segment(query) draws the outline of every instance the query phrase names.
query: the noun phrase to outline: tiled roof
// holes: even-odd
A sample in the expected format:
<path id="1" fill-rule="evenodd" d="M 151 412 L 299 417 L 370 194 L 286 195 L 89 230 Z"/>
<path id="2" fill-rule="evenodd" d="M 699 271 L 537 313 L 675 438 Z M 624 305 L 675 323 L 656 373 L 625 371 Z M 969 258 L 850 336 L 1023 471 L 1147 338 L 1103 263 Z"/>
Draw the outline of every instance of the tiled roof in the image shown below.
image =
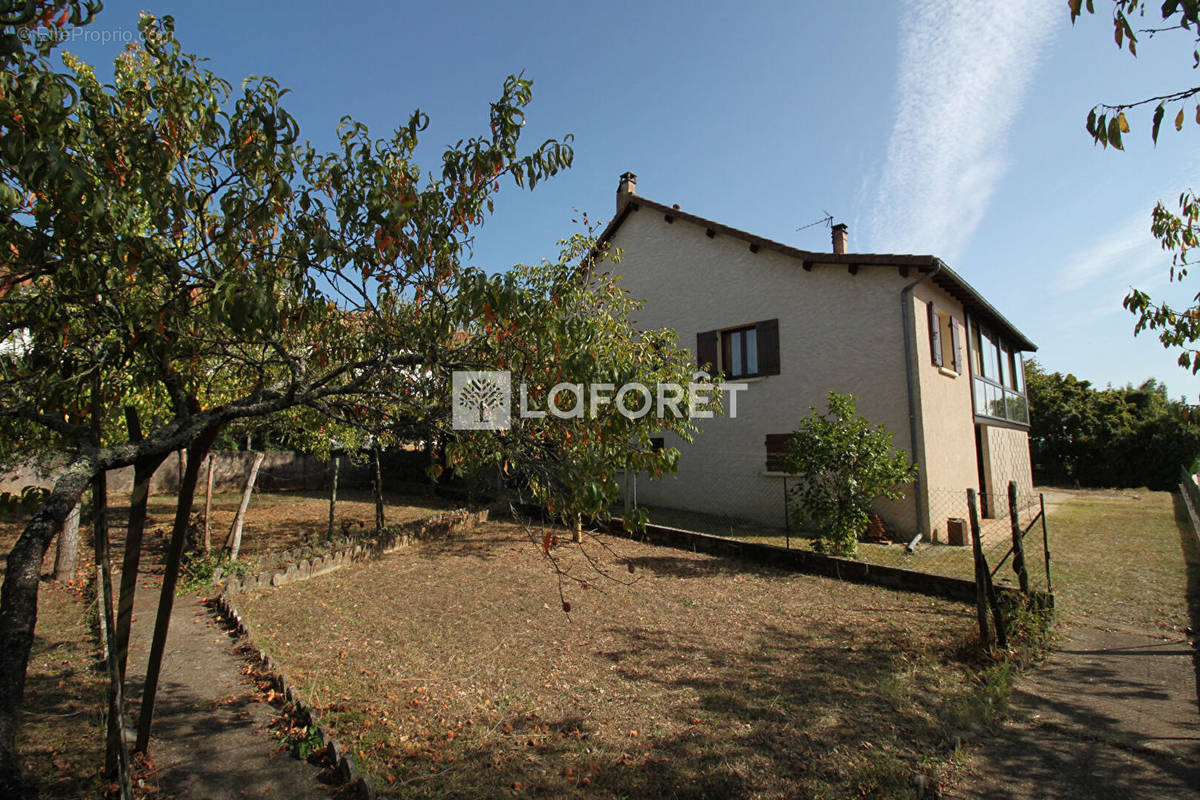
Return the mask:
<path id="1" fill-rule="evenodd" d="M 932 255 L 857 253 L 838 254 L 803 250 L 716 222 L 645 198 L 639 195 L 632 195 L 600 235 L 599 242 L 605 242 L 613 236 L 631 212 L 644 208 L 661 213 L 666 217 L 689 222 L 713 232 L 747 241 L 752 250 L 766 248 L 797 259 L 806 270 L 816 264 L 831 265 L 843 264 L 849 267 L 871 266 L 894 267 L 906 272 L 909 268 L 922 273 L 936 272 L 931 281 L 961 302 L 965 308 L 986 325 L 996 329 L 1022 351 L 1036 351 L 1036 345 L 1010 322 L 975 289 L 937 257 Z"/>

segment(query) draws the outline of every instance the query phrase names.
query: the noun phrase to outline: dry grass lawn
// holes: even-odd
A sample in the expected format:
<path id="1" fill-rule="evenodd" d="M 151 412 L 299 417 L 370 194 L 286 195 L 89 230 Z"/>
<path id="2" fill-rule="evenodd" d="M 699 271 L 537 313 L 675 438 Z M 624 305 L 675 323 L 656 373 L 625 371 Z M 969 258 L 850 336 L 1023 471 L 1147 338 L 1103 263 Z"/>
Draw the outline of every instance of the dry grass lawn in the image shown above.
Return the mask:
<path id="1" fill-rule="evenodd" d="M 55 547 L 52 543 L 43 564 L 34 647 L 30 658 L 19 746 L 25 775 L 33 777 L 44 796 L 66 800 L 99 797 L 104 746 L 101 713 L 106 685 L 94 623 L 92 531 L 86 518 L 80 530 L 80 569 L 76 584 L 64 585 L 52 581 Z M 253 496 L 244 526 L 243 551 L 249 557 L 302 545 L 312 533 L 324 534 L 328 518 L 328 497 L 318 493 L 261 493 Z M 175 496 L 154 496 L 150 502 L 143 566 L 151 571 L 161 568 L 158 563 L 167 543 L 174 514 Z M 388 524 L 394 524 L 433 515 L 452 504 L 437 498 L 387 494 L 385 509 Z M 340 534 L 344 523 L 356 532 L 374 525 L 374 504 L 367 491 L 346 491 L 337 505 L 337 527 Z M 213 546 L 219 546 L 228 530 L 240 499 L 240 492 L 214 495 L 212 527 Z M 116 495 L 110 498 L 114 567 L 118 566 L 124 544 L 124 527 L 128 498 Z M 0 568 L 24 526 L 24 519 L 0 521 Z M 194 511 L 203 511 L 202 495 Z"/>
<path id="2" fill-rule="evenodd" d="M 970 689 L 962 656 L 972 638 L 973 617 L 964 605 L 609 538 L 551 549 L 565 571 L 590 585 L 568 582 L 562 590 L 572 610 L 564 614 L 555 573 L 540 554 L 541 533 L 510 523 L 491 523 L 464 539 L 418 544 L 378 561 L 237 600 L 259 644 L 272 654 L 388 795 L 411 797 L 866 797 L 903 795 L 915 772 L 936 772 L 938 762 L 951 756 L 948 732 L 964 715 Z M 623 582 L 599 576 L 597 566 Z"/>
<path id="3" fill-rule="evenodd" d="M 1185 508 L 1178 494 L 1144 490 L 1070 492 L 1067 501 L 1050 516 L 1052 565 L 1058 609 L 1063 613 L 1122 623 L 1133 627 L 1176 633 L 1189 625 L 1189 596 L 1194 607 L 1200 610 L 1200 559 Z M 1189 586 L 1189 559 L 1194 572 Z"/>

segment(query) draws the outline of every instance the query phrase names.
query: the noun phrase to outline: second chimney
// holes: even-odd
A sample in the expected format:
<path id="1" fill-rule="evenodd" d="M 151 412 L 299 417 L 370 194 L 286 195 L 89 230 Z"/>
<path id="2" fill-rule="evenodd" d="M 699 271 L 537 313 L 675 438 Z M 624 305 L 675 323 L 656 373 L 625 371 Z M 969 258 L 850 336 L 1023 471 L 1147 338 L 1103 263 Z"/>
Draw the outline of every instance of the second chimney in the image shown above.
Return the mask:
<path id="1" fill-rule="evenodd" d="M 832 226 L 832 246 L 834 254 L 844 254 L 848 252 L 848 227 L 843 222 Z"/>
<path id="2" fill-rule="evenodd" d="M 636 195 L 636 184 L 637 176 L 633 173 L 627 171 L 620 176 L 620 181 L 616 198 L 616 209 L 618 214 L 624 207 L 630 197 Z"/>

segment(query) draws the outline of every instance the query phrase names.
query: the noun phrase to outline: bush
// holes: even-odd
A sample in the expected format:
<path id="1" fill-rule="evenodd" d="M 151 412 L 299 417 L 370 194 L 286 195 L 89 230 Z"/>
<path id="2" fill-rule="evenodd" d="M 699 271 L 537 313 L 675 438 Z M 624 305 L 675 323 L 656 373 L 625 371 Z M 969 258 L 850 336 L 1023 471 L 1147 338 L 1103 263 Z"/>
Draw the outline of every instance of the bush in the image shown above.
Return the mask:
<path id="1" fill-rule="evenodd" d="M 793 435 L 784 459 L 790 470 L 801 479 L 789 489 L 794 516 L 798 524 L 815 531 L 814 548 L 819 552 L 850 556 L 855 553 L 858 537 L 869 525 L 868 510 L 878 497 L 903 498 L 902 485 L 915 479 L 917 470 L 904 451 L 892 449 L 892 434 L 882 425 L 872 427 L 867 419 L 856 413 L 856 399 L 852 396 L 831 392 L 828 397 L 829 413 L 820 413 L 814 406 Z"/>

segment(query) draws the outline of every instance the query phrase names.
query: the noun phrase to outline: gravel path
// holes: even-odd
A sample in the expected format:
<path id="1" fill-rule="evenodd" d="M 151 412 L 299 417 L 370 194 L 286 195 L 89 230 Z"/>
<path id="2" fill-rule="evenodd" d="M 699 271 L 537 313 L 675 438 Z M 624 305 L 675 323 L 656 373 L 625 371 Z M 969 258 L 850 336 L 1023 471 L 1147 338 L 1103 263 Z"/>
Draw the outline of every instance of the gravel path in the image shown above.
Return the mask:
<path id="1" fill-rule="evenodd" d="M 1139 628 L 1085 614 L 1091 610 L 1082 602 L 1075 616 L 1067 616 L 1062 627 L 1063 637 L 1044 666 L 1019 681 L 1011 700 L 1014 720 L 978 741 L 965 781 L 945 792 L 944 797 L 996 800 L 1029 800 L 1045 798 L 1086 798 L 1090 800 L 1124 800 L 1128 798 L 1200 798 L 1200 684 L 1200 651 L 1193 642 L 1195 631 Z M 1056 510 L 1075 495 L 1069 492 L 1046 493 L 1047 510 Z"/>
<path id="2" fill-rule="evenodd" d="M 1197 709 L 1194 649 L 1186 639 L 1167 640 L 1112 626 L 1096 627 L 1094 623 L 1071 625 L 1064 640 L 1043 668 L 1020 682 L 1012 700 L 1017 719 L 981 742 L 970 782 L 947 794 L 951 797 L 1021 800 L 1028 798 L 1088 798 L 1092 800 L 1135 798 L 1187 798 L 1200 796 L 1200 714 Z"/>

